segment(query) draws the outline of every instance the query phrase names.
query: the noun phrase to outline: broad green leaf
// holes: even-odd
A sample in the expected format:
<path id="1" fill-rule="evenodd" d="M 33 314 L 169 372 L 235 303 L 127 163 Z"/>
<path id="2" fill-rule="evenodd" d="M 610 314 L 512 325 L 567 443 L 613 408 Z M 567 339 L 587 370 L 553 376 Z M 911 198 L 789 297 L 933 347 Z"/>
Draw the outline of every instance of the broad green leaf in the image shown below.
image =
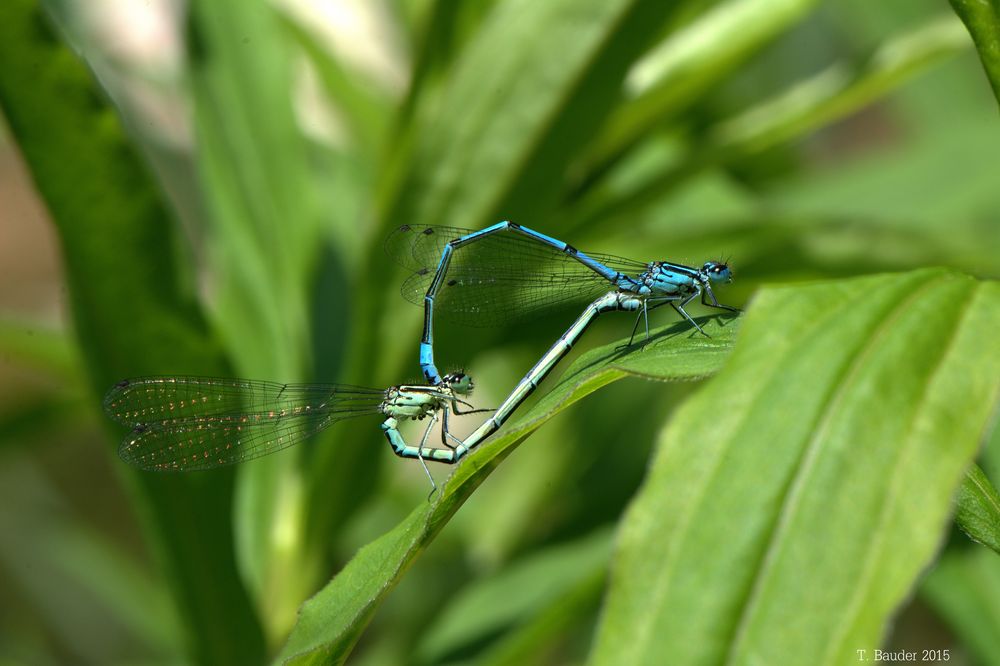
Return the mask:
<path id="1" fill-rule="evenodd" d="M 947 552 L 928 574 L 921 587 L 921 595 L 948 624 L 953 631 L 977 658 L 977 663 L 995 665 L 1000 664 L 1000 643 L 996 640 L 1000 632 L 1000 560 L 995 553 L 982 548 L 973 548 Z"/>
<path id="2" fill-rule="evenodd" d="M 156 188 L 131 146 L 116 115 L 86 68 L 56 37 L 36 1 L 10 0 L 0 5 L 0 105 L 59 234 L 75 329 L 95 399 L 122 377 L 159 373 L 222 373 L 225 363 L 219 348 L 208 332 L 193 295 L 183 289 L 177 252 L 176 230 Z M 205 664 L 259 663 L 264 649 L 261 633 L 236 569 L 228 524 L 232 475 L 224 471 L 209 478 L 139 474 L 129 476 L 130 487 L 181 613 L 192 661 Z"/>
<path id="3" fill-rule="evenodd" d="M 483 640 L 487 640 L 513 626 L 530 624 L 531 619 L 578 586 L 581 581 L 603 574 L 610 556 L 612 543 L 610 530 L 604 529 L 576 540 L 539 551 L 521 561 L 513 562 L 497 574 L 466 587 L 448 605 L 436 621 L 429 626 L 417 652 L 419 660 L 426 663 L 443 662 L 449 655 Z"/>
<path id="4" fill-rule="evenodd" d="M 972 539 L 990 548 L 1000 556 L 1000 495 L 979 467 L 974 465 L 966 472 L 966 477 L 956 496 L 956 512 L 955 519 L 960 528 Z"/>
<path id="5" fill-rule="evenodd" d="M 725 368 L 680 409 L 664 431 L 652 470 L 621 525 L 610 589 L 592 657 L 593 664 L 660 664 L 665 657 L 683 664 L 782 663 L 789 655 L 806 664 L 842 664 L 857 660 L 856 649 L 876 649 L 891 618 L 940 544 L 957 485 L 981 442 L 1000 395 L 1000 339 L 991 333 L 1000 325 L 1000 285 L 937 269 L 761 291 L 741 329 L 741 339 Z"/>
<path id="6" fill-rule="evenodd" d="M 563 409 L 604 385 L 626 376 L 636 376 L 661 380 L 680 380 L 701 378 L 718 370 L 727 355 L 737 328 L 736 319 L 717 317 L 703 324 L 711 338 L 693 335 L 687 323 L 674 324 L 655 331 L 649 344 L 642 348 L 623 349 L 620 342 L 594 349 L 583 355 L 569 368 L 556 387 L 535 404 L 528 414 L 503 434 L 484 445 L 456 467 L 455 471 L 431 501 L 418 507 L 394 529 L 364 547 L 326 587 L 302 606 L 297 624 L 279 657 L 282 662 L 300 664 L 343 662 L 382 601 L 413 562 L 471 494 L 503 459 L 536 429 Z"/>
<path id="7" fill-rule="evenodd" d="M 996 98 L 1000 101 L 1000 2 L 996 0 L 949 0 L 956 14 L 961 18 L 973 39 Z"/>

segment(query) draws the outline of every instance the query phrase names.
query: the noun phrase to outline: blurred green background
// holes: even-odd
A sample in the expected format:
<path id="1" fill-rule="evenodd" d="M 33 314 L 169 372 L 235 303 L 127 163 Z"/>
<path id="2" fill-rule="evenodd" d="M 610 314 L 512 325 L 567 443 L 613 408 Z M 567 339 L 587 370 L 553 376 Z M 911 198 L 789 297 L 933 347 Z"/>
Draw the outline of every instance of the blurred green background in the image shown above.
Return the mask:
<path id="1" fill-rule="evenodd" d="M 260 664 L 279 650 L 295 621 L 295 611 L 362 546 L 394 526 L 427 496 L 423 470 L 390 454 L 374 419 L 340 424 L 311 443 L 229 471 L 173 478 L 127 470 L 114 455 L 120 433 L 100 414 L 100 394 L 118 378 L 147 374 L 227 374 L 285 381 L 339 381 L 379 387 L 416 380 L 420 311 L 398 296 L 404 274 L 382 254 L 383 237 L 402 222 L 478 228 L 508 218 L 594 251 L 699 264 L 707 258 L 731 257 L 737 281 L 718 292 L 724 303 L 745 304 L 758 285 L 946 265 L 985 279 L 1000 276 L 997 103 L 968 32 L 946 3 L 928 0 L 529 1 L 333 0 L 7 1 L 0 11 L 0 100 L 5 118 L 0 153 L 0 664 Z M 470 499 L 388 598 L 356 648 L 351 663 L 577 663 L 586 658 L 600 604 L 611 529 L 644 476 L 655 435 L 694 385 L 645 383 L 631 378 L 565 411 L 518 449 Z M 886 645 L 951 649 L 954 663 L 1000 663 L 1000 568 L 994 555 L 957 534 L 893 626 Z M 465 369 L 477 379 L 476 405 L 494 406 L 568 322 L 555 315 L 527 326 L 492 331 L 437 325 L 439 367 Z M 585 337 L 585 349 L 626 335 L 632 320 L 609 316 Z M 980 461 L 990 479 L 1000 479 L 1000 443 L 994 441 Z"/>

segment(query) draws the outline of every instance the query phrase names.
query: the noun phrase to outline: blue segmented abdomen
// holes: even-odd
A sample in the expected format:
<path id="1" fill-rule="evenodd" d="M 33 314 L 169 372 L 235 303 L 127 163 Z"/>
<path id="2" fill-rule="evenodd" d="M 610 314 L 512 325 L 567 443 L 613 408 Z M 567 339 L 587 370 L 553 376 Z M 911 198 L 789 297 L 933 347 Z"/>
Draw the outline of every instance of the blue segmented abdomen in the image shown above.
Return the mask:
<path id="1" fill-rule="evenodd" d="M 635 288 L 638 276 L 647 268 L 646 264 L 610 255 L 583 253 L 547 235 L 516 225 L 491 233 L 448 227 L 403 225 L 386 240 L 386 249 L 397 261 L 414 272 L 405 282 L 402 291 L 405 299 L 422 306 L 428 289 L 436 275 L 444 249 L 453 241 L 474 233 L 474 240 L 454 245 L 433 305 L 436 316 L 468 325 L 482 327 L 496 326 L 531 319 L 547 311 L 577 307 L 614 288 Z"/>

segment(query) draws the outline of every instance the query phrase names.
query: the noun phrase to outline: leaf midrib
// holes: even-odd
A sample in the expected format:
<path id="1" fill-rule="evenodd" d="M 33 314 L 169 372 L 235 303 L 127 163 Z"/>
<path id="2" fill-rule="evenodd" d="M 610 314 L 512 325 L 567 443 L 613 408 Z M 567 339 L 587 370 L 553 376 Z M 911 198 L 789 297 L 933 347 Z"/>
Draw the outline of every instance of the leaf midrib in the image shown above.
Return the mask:
<path id="1" fill-rule="evenodd" d="M 820 446 L 831 426 L 833 415 L 837 413 L 839 406 L 850 392 L 847 387 L 852 386 L 858 375 L 865 366 L 865 362 L 879 347 L 895 321 L 905 314 L 910 304 L 920 298 L 922 294 L 936 284 L 926 281 L 906 298 L 898 302 L 887 317 L 881 318 L 873 332 L 850 361 L 846 363 L 834 388 L 818 416 L 817 424 L 812 429 L 813 434 L 800 456 L 797 470 L 790 480 L 776 520 L 772 524 L 767 546 L 760 556 L 756 574 L 740 611 L 739 617 L 733 628 L 730 640 L 726 641 L 727 649 L 722 663 L 733 664 L 747 633 L 749 623 L 762 593 L 762 588 L 769 575 L 789 524 L 796 513 L 804 486 L 819 454 Z"/>
<path id="2" fill-rule="evenodd" d="M 665 558 L 664 564 L 652 587 L 653 591 L 650 604 L 650 608 L 660 608 L 670 586 L 670 580 L 679 555 L 679 548 L 691 526 L 697 509 L 704 501 L 712 481 L 722 466 L 722 456 L 719 456 L 691 504 L 692 509 L 682 516 L 677 528 L 677 536 Z M 638 663 L 637 655 L 642 654 L 652 632 L 654 614 L 650 613 L 645 616 L 645 621 L 637 623 L 635 635 L 631 643 L 633 650 L 632 657 L 626 663 Z M 846 300 L 840 306 L 827 312 L 826 316 L 818 318 L 801 332 L 796 340 L 786 340 L 784 350 L 789 349 L 800 340 L 825 325 L 828 321 L 837 317 L 841 311 L 852 306 L 854 302 Z M 757 404 L 762 400 L 762 395 L 758 392 L 745 411 L 739 423 L 735 423 L 731 430 L 734 432 L 744 425 L 746 415 L 752 412 Z M 770 371 L 769 380 L 773 378 L 780 369 L 780 365 L 775 365 Z"/>
<path id="3" fill-rule="evenodd" d="M 921 407 L 926 401 L 935 376 L 939 374 L 955 345 L 976 294 L 975 290 L 968 290 L 966 300 L 960 309 L 947 343 L 940 346 L 941 353 L 935 365 L 927 374 L 927 380 L 923 384 L 919 400 L 915 402 L 903 441 L 912 442 L 911 435 L 922 412 Z M 836 638 L 828 642 L 828 650 L 819 663 L 831 663 L 831 658 L 835 651 L 835 647 L 840 645 L 848 631 L 849 620 L 854 618 L 863 596 L 862 591 L 869 589 L 868 583 L 875 571 L 875 558 L 868 557 L 859 579 L 859 584 L 854 587 L 854 594 L 845 607 L 845 612 L 841 614 L 839 623 L 830 634 Z M 898 464 L 892 467 L 893 471 L 888 486 L 888 492 L 884 494 L 878 517 L 877 524 L 880 528 L 885 525 L 889 514 L 889 509 L 893 504 L 901 482 L 901 470 L 905 469 L 904 465 Z M 876 529 L 872 538 L 868 543 L 866 554 L 883 551 L 886 538 L 885 529 Z M 904 446 L 899 449 L 898 462 L 906 461 L 912 454 L 913 446 Z"/>

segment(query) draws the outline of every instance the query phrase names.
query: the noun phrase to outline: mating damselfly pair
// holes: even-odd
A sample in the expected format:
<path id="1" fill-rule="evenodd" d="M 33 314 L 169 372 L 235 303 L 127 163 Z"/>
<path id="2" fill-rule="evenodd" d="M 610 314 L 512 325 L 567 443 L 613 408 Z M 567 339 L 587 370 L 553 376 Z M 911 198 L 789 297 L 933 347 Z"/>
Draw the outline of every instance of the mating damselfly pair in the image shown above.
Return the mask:
<path id="1" fill-rule="evenodd" d="M 595 318 L 608 311 L 636 312 L 630 345 L 642 320 L 649 340 L 648 310 L 669 304 L 700 334 L 706 334 L 684 308 L 696 298 L 709 307 L 738 312 L 736 308 L 718 302 L 711 283 L 732 281 L 727 262 L 710 261 L 697 268 L 666 261 L 642 262 L 606 254 L 586 253 L 546 235 L 506 221 L 479 231 L 428 225 L 402 225 L 386 239 L 386 252 L 412 273 L 401 289 L 405 298 L 426 308 L 418 359 L 427 384 L 405 384 L 382 389 L 336 384 L 285 384 L 253 380 L 176 376 L 145 377 L 120 381 L 107 394 L 103 403 L 108 414 L 131 430 L 118 449 L 124 461 L 146 470 L 171 471 L 210 469 L 254 459 L 288 447 L 314 435 L 338 421 L 361 416 L 383 417 L 381 428 L 395 454 L 424 461 L 454 463 L 499 429 L 575 344 Z M 433 359 L 433 322 L 435 313 L 463 324 L 486 327 L 521 320 L 560 307 L 591 301 L 579 317 L 528 372 L 497 409 L 476 409 L 468 402 L 474 382 L 464 373 L 439 374 Z M 450 433 L 450 416 L 486 413 L 493 413 L 464 440 Z M 401 421 L 429 421 L 417 446 L 407 444 L 398 429 Z M 441 422 L 440 446 L 428 446 L 433 427 Z"/>

